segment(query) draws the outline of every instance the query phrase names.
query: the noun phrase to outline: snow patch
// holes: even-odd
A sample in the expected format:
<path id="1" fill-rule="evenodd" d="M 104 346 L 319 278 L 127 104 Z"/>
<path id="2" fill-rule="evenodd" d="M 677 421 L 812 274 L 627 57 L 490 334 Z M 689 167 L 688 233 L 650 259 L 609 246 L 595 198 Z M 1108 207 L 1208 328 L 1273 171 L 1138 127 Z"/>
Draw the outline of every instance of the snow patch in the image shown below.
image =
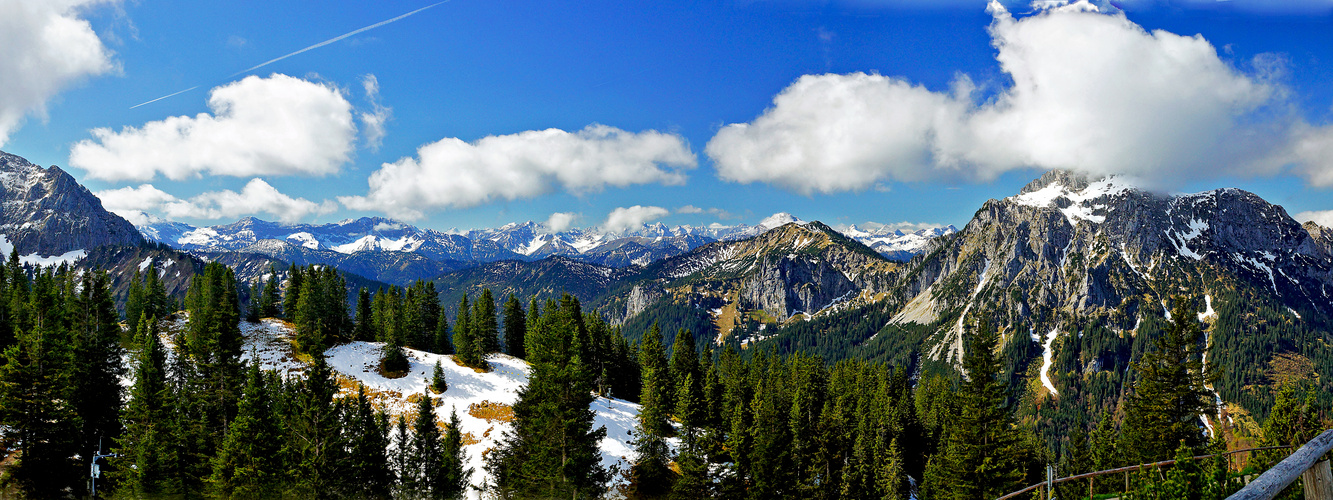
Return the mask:
<path id="1" fill-rule="evenodd" d="M 1211 304 L 1211 296 L 1206 294 L 1205 297 L 1206 306 L 1205 311 L 1197 315 L 1199 321 L 1203 321 L 1207 318 L 1211 317 L 1215 317 L 1217 315 Z"/>
<path id="2" fill-rule="evenodd" d="M 1054 395 L 1059 394 L 1049 377 L 1049 370 L 1052 363 L 1053 352 L 1052 351 L 1052 344 L 1058 333 L 1058 329 L 1053 328 L 1046 336 L 1043 345 L 1043 363 L 1040 374 L 1040 378 L 1042 385 Z"/>
<path id="3" fill-rule="evenodd" d="M 146 257 L 138 266 L 140 274 L 153 263 L 153 259 L 150 255 L 149 257 Z"/>

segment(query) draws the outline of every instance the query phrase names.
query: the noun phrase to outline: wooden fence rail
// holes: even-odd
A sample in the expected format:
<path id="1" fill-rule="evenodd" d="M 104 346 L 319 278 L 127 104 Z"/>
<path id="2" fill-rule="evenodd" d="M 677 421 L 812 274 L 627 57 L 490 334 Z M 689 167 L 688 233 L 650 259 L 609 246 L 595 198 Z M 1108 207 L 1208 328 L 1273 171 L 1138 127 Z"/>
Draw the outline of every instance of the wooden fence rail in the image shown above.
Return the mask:
<path id="1" fill-rule="evenodd" d="M 1325 431 L 1236 493 L 1227 500 L 1270 500 L 1300 477 L 1305 476 L 1304 494 L 1307 500 L 1333 500 L 1333 478 L 1329 477 L 1329 461 L 1315 462 L 1333 448 L 1333 429 Z"/>
<path id="2" fill-rule="evenodd" d="M 1048 485 L 1053 486 L 1062 483 L 1086 479 L 1089 481 L 1090 496 L 1091 498 L 1092 481 L 1097 477 L 1114 474 L 1124 474 L 1145 469 L 1158 468 L 1175 464 L 1177 459 L 1123 467 L 1112 469 L 1080 474 L 1057 479 L 1032 485 L 1020 490 L 1005 495 L 996 500 L 1008 500 L 1033 491 Z M 1217 454 L 1204 455 L 1192 457 L 1191 460 L 1198 460 L 1220 456 L 1224 456 L 1238 453 L 1290 448 L 1295 445 L 1283 445 L 1235 450 Z M 1128 480 L 1126 476 L 1126 491 L 1128 488 Z"/>

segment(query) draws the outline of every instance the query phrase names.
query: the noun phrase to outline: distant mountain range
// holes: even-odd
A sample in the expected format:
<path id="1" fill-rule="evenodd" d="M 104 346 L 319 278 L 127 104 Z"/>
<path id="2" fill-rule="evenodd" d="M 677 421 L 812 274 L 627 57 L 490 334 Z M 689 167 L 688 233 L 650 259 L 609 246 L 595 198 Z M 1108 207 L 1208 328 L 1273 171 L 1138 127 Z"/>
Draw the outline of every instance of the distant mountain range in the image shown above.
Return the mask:
<path id="1" fill-rule="evenodd" d="M 367 217 L 326 224 L 282 224 L 249 217 L 231 224 L 199 228 L 178 222 L 151 220 L 138 228 L 145 238 L 198 254 L 233 252 L 259 254 L 297 263 L 321 263 L 335 265 L 363 275 L 393 283 L 403 283 L 483 263 L 510 260 L 529 261 L 558 256 L 611 267 L 645 266 L 662 259 L 679 255 L 711 242 L 750 238 L 789 223 L 805 223 L 788 213 L 777 213 L 754 225 L 668 226 L 661 223 L 647 224 L 625 231 L 614 232 L 591 229 L 551 230 L 540 222 L 511 223 L 498 228 L 442 231 L 420 228 L 387 218 Z M 893 229 L 863 230 L 851 225 L 849 234 L 890 258 L 904 260 L 919 252 L 931 238 L 957 231 L 951 226 L 908 232 Z"/>

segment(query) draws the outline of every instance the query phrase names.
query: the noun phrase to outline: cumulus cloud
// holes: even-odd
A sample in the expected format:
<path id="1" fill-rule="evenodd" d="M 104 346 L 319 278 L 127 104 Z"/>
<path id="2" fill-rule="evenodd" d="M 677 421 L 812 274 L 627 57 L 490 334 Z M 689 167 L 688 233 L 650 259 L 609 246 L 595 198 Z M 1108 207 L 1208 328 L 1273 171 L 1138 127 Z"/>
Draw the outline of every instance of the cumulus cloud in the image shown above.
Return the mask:
<path id="1" fill-rule="evenodd" d="M 572 212 L 557 212 L 551 214 L 548 218 L 545 223 L 546 228 L 553 232 L 559 232 L 567 230 L 572 226 L 573 222 L 579 218 L 579 214 Z"/>
<path id="2" fill-rule="evenodd" d="M 1327 210 L 1323 211 L 1306 211 L 1295 214 L 1294 219 L 1300 222 L 1313 222 L 1321 226 L 1328 228 L 1333 228 L 1333 210 Z"/>
<path id="3" fill-rule="evenodd" d="M 609 213 L 606 220 L 603 224 L 603 229 L 609 232 L 623 232 L 629 229 L 638 227 L 646 223 L 660 218 L 670 214 L 669 210 L 661 207 L 636 205 L 629 207 L 620 207 L 613 210 Z"/>
<path id="4" fill-rule="evenodd" d="M 318 203 L 301 198 L 294 198 L 280 192 L 262 179 L 255 178 L 248 182 L 240 192 L 229 190 L 206 192 L 187 199 L 180 199 L 149 184 L 101 191 L 94 194 L 101 199 L 105 208 L 137 224 L 142 224 L 151 218 L 151 213 L 160 213 L 171 219 L 181 218 L 208 219 L 212 220 L 260 214 L 268 214 L 283 222 L 294 222 L 316 214 L 332 213 L 337 207 L 336 203 L 328 200 Z"/>
<path id="5" fill-rule="evenodd" d="M 56 0 L 46 1 L 0 0 L 0 53 L 0 113 L 0 145 L 4 145 L 11 134 L 19 128 L 27 116 L 46 117 L 46 103 L 59 92 L 87 78 L 120 70 L 112 53 L 93 30 L 89 22 L 81 17 L 84 11 L 99 4 L 115 4 L 108 0 Z"/>
<path id="6" fill-rule="evenodd" d="M 378 211 L 409 220 L 420 219 L 428 209 L 467 208 L 499 200 L 528 199 L 560 189 L 579 194 L 598 191 L 608 186 L 622 187 L 638 184 L 680 185 L 686 181 L 685 171 L 697 167 L 697 159 L 682 136 L 652 130 L 635 133 L 608 126 L 594 124 L 576 132 L 553 129 L 527 131 L 511 135 L 489 136 L 471 143 L 455 138 L 448 138 L 419 147 L 416 156 L 385 164 L 368 178 L 369 192 L 364 196 L 338 197 L 350 209 Z"/>
<path id="7" fill-rule="evenodd" d="M 1242 73 L 1219 58 L 1214 47 L 1200 36 L 1182 36 L 1159 30 L 1150 33 L 1119 14 L 1102 14 L 1088 2 L 1054 5 L 1017 20 L 992 1 L 993 22 L 989 29 L 1001 68 L 1013 82 L 983 101 L 970 78 L 960 75 L 948 92 L 934 91 L 898 78 L 865 73 L 804 75 L 774 98 L 772 106 L 751 122 L 724 126 L 705 147 L 722 179 L 741 183 L 766 182 L 803 194 L 862 190 L 887 181 L 985 181 L 1015 169 L 1070 169 L 1092 174 L 1127 173 L 1167 186 L 1198 176 L 1251 173 L 1274 137 L 1255 132 L 1254 121 L 1282 92 L 1264 77 Z"/>
<path id="8" fill-rule="evenodd" d="M 351 106 L 337 87 L 280 74 L 265 78 L 253 76 L 212 89 L 208 101 L 212 114 L 202 113 L 194 117 L 178 116 L 116 131 L 106 128 L 92 129 L 93 138 L 81 141 L 71 148 L 70 165 L 87 171 L 90 177 L 105 180 L 150 180 L 159 174 L 174 180 L 197 178 L 205 174 L 242 177 L 255 176 L 312 175 L 319 176 L 337 173 L 350 158 L 356 135 Z"/>
<path id="9" fill-rule="evenodd" d="M 379 85 L 377 79 L 374 75 L 365 75 L 361 80 L 371 110 L 359 112 L 358 117 L 362 125 L 363 139 L 367 147 L 374 151 L 378 151 L 383 139 L 386 134 L 385 125 L 392 115 L 392 108 L 382 105 L 379 94 Z"/>

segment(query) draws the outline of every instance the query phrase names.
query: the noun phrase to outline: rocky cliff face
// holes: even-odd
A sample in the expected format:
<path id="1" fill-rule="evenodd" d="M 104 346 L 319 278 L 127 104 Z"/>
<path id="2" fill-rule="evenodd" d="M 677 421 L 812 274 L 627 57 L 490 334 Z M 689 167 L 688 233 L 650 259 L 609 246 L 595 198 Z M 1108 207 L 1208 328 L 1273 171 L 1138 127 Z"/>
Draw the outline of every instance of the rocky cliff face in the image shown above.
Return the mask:
<path id="1" fill-rule="evenodd" d="M 910 301 L 891 324 L 939 325 L 930 353 L 932 358 L 958 361 L 962 348 L 961 331 L 984 317 L 1013 334 L 1077 329 L 1068 318 L 1098 318 L 1118 330 L 1133 332 L 1146 315 L 1166 316 L 1175 298 L 1193 299 L 1201 315 L 1218 306 L 1219 295 L 1281 303 L 1306 320 L 1333 318 L 1333 265 L 1325 233 L 1300 226 L 1283 209 L 1247 192 L 1231 188 L 1172 197 L 1139 189 L 1116 177 L 1094 181 L 1064 172 L 1050 172 L 1028 185 L 1016 197 L 987 201 L 958 235 L 909 263 L 901 291 Z"/>
<path id="2" fill-rule="evenodd" d="M 18 156 L 0 152 L 0 204 L 4 205 L 0 213 L 0 233 L 22 255 L 35 254 L 39 257 L 58 256 L 79 250 L 87 251 L 103 245 L 134 245 L 143 241 L 138 231 L 126 220 L 105 210 L 99 199 L 78 183 L 67 173 L 55 166 L 44 169 Z"/>

